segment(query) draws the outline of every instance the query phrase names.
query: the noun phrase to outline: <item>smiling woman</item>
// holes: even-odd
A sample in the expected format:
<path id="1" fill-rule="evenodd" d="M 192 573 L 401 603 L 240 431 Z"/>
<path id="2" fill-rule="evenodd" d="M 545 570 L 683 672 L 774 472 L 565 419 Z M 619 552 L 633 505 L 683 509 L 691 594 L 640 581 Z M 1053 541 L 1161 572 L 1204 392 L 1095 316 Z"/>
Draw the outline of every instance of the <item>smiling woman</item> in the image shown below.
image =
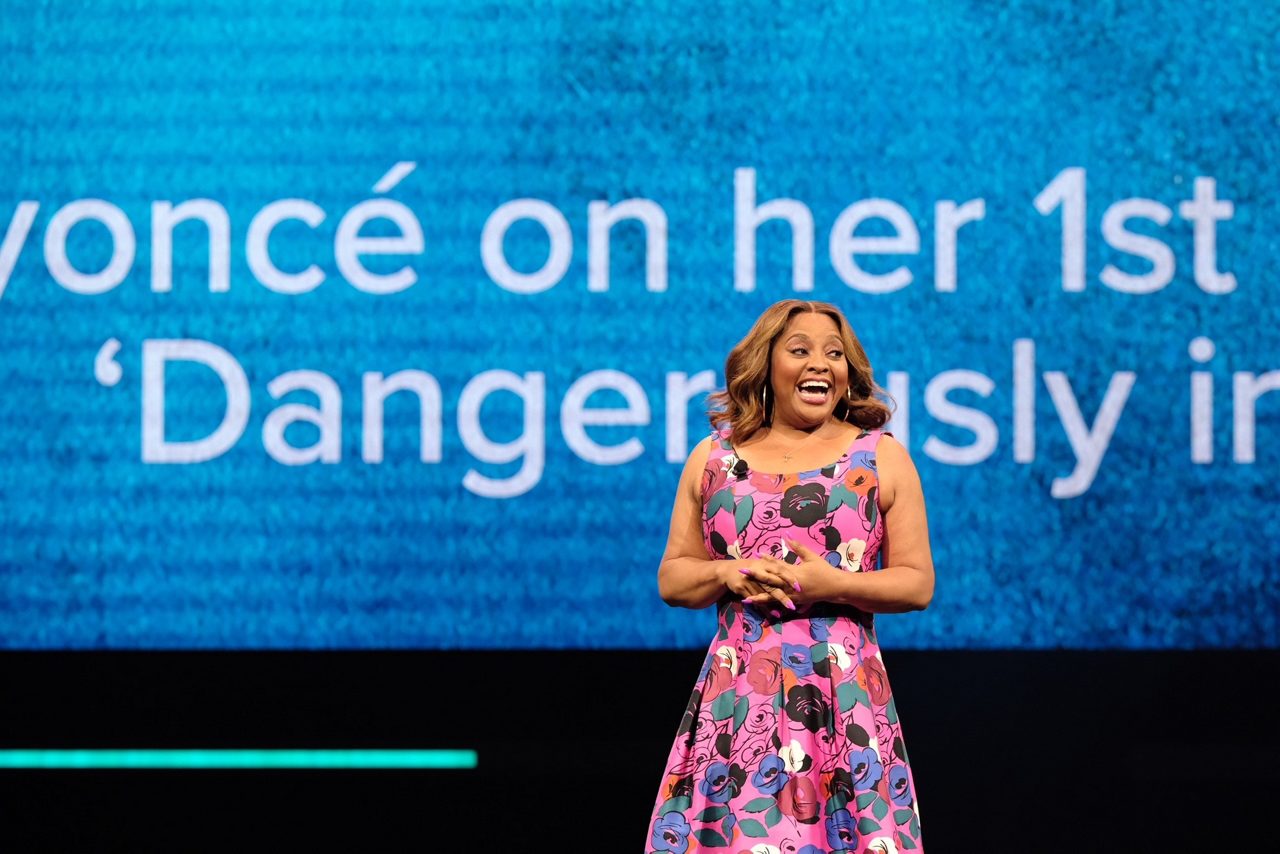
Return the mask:
<path id="1" fill-rule="evenodd" d="M 933 568 L 920 481 L 905 449 L 883 428 L 891 416 L 865 353 L 837 307 L 789 299 L 768 308 L 726 360 L 726 390 L 711 397 L 713 433 L 695 448 L 687 461 L 674 505 L 668 542 L 658 575 L 660 593 L 670 605 L 697 608 L 717 603 L 718 627 L 671 749 L 649 827 L 646 851 L 685 854 L 692 846 L 803 854 L 871 850 L 922 850 L 918 803 L 902 731 L 875 632 L 873 613 L 924 609 L 933 597 Z"/>

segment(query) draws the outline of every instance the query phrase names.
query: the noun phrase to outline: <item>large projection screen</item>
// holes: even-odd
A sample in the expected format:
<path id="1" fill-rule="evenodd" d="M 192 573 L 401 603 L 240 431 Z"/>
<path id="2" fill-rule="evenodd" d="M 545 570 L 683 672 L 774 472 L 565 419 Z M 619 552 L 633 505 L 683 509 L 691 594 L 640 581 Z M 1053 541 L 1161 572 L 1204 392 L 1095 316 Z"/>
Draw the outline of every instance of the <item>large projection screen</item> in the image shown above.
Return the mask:
<path id="1" fill-rule="evenodd" d="M 708 432 L 705 395 L 723 382 L 724 356 L 765 306 L 789 296 L 833 302 L 845 310 L 898 409 L 891 430 L 908 446 L 925 486 L 938 584 L 931 608 L 883 622 L 890 648 L 1113 648 L 1277 647 L 1279 622 L 1280 302 L 1276 288 L 1280 16 L 1266 4 L 859 4 L 662 2 L 650 4 L 248 3 L 20 5 L 5 10 L 0 35 L 0 515 L 0 646 L 8 648 L 659 648 L 703 646 L 714 629 L 709 615 L 665 607 L 654 584 L 677 478 L 688 450 Z"/>

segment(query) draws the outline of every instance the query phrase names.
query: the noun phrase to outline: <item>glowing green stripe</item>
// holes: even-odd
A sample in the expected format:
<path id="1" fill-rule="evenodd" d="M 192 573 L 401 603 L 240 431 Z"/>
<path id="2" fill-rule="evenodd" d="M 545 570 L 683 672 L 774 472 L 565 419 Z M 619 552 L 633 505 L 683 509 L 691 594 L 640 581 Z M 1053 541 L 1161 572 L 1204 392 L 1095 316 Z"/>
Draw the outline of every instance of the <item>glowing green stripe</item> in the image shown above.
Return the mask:
<path id="1" fill-rule="evenodd" d="M 471 769 L 477 767 L 477 753 L 472 750 L 348 750 L 312 749 L 268 750 L 158 749 L 44 750 L 0 750 L 0 769 L 361 769 Z"/>

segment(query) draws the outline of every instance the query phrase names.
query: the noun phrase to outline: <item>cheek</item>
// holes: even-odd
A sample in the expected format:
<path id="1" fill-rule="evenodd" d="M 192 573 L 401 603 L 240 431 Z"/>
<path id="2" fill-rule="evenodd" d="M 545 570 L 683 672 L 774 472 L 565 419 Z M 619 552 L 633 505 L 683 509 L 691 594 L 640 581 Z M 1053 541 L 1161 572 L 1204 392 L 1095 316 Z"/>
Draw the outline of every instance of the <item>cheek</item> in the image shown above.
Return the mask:
<path id="1" fill-rule="evenodd" d="M 789 368 L 785 360 L 776 355 L 771 358 L 770 367 L 771 380 L 775 385 L 783 383 L 784 378 L 788 372 Z"/>

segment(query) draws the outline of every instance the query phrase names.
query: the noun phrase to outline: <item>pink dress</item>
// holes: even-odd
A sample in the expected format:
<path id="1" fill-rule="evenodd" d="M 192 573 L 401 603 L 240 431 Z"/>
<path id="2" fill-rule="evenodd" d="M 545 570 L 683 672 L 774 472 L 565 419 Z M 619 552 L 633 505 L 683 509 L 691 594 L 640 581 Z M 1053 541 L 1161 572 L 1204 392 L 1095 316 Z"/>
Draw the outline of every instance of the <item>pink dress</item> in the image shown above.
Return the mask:
<path id="1" fill-rule="evenodd" d="M 671 750 L 650 823 L 645 851 L 679 854 L 705 849 L 764 854 L 922 851 L 919 810 L 900 723 L 875 634 L 872 614 L 850 606 L 820 603 L 775 617 L 728 594 L 717 603 L 718 627 Z M 824 468 L 783 476 L 752 471 L 734 454 L 727 426 L 716 434 L 701 484 L 707 554 L 716 559 L 774 556 L 794 563 L 799 558 L 784 544 L 788 537 L 811 548 L 837 568 L 853 572 L 874 572 L 885 528 L 877 500 L 876 447 L 883 430 L 862 431 L 842 457 Z"/>

